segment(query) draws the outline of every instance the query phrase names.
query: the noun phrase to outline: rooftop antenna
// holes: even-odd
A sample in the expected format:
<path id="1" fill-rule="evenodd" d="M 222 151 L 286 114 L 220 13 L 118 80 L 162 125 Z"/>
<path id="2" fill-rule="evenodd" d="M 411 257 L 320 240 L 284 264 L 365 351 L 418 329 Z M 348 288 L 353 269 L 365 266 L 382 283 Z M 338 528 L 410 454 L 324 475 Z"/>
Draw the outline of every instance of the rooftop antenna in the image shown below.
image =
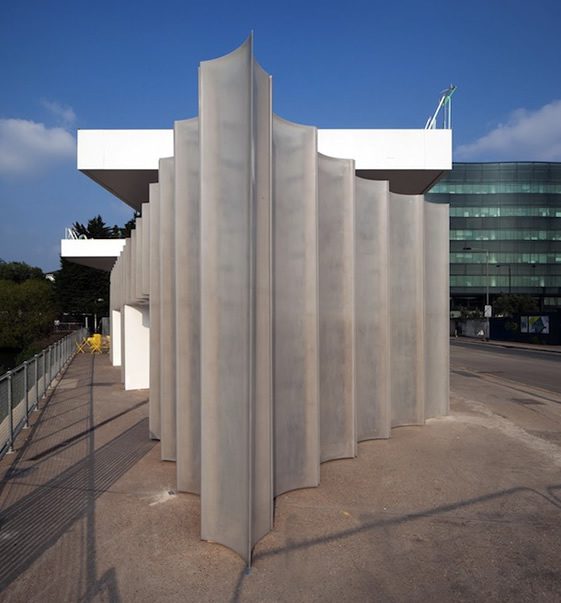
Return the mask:
<path id="1" fill-rule="evenodd" d="M 443 112 L 443 118 L 442 129 L 451 129 L 451 114 L 452 106 L 451 99 L 457 88 L 455 85 L 451 84 L 448 88 L 442 91 L 439 103 L 432 117 L 429 117 L 425 125 L 425 129 L 437 129 L 437 118 L 442 109 Z"/>

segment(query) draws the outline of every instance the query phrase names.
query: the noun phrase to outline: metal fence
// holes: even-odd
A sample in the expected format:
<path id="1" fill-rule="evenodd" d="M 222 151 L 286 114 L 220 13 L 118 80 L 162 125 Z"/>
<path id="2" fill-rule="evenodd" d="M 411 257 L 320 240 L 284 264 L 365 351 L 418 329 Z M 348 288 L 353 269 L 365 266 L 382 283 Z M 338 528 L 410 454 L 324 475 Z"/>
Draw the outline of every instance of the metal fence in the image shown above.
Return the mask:
<path id="1" fill-rule="evenodd" d="M 87 330 L 83 328 L 68 335 L 35 355 L 33 359 L 29 360 L 0 376 L 0 458 L 7 452 L 11 452 L 13 448 L 13 442 L 20 430 L 28 426 L 28 418 L 31 411 L 38 410 L 40 401 L 46 396 L 49 386 L 68 364 L 76 352 L 76 344 L 87 336 Z"/>

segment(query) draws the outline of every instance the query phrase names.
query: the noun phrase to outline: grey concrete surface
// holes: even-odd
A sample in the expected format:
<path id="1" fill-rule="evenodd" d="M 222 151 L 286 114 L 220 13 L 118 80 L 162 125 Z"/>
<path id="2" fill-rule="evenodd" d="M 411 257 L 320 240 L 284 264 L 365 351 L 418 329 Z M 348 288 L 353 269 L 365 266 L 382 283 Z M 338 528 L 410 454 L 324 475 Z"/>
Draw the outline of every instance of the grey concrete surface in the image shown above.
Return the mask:
<path id="1" fill-rule="evenodd" d="M 454 353 L 456 369 L 460 370 L 464 368 L 474 371 L 483 377 L 498 379 L 505 378 L 526 385 L 553 391 L 561 395 L 561 355 L 544 350 L 531 350 L 520 348 L 506 348 L 487 344 L 469 343 L 452 339 L 450 343 Z"/>
<path id="2" fill-rule="evenodd" d="M 468 351 L 452 348 L 452 401 L 450 417 L 429 420 L 425 426 L 396 428 L 391 439 L 359 443 L 357 458 L 322 464 L 320 487 L 289 492 L 276 499 L 274 529 L 257 544 L 250 572 L 234 551 L 199 539 L 200 500 L 196 495 L 174 493 L 175 465 L 160 462 L 159 443 L 148 440 L 147 391 L 123 392 L 118 369 L 111 367 L 107 356 L 79 355 L 70 366 L 49 403 L 34 414 L 31 429 L 19 435 L 15 453 L 0 460 L 0 584 L 2 601 L 198 601 L 559 601 L 561 594 L 561 395 L 503 378 L 499 383 L 466 368 Z M 527 363 L 537 371 L 543 360 L 528 356 Z"/>
<path id="3" fill-rule="evenodd" d="M 424 351 L 425 373 L 424 414 L 425 419 L 447 415 L 449 408 L 449 343 L 447 335 L 449 331 L 449 311 L 449 205 L 424 202 L 424 245 L 425 249 L 424 260 Z"/>
<path id="4" fill-rule="evenodd" d="M 357 440 L 389 436 L 391 427 L 423 423 L 425 418 L 448 411 L 448 315 L 446 254 L 448 245 L 446 207 L 426 204 L 422 196 L 390 194 L 387 185 L 360 186 L 351 159 L 318 157 L 316 127 L 288 122 L 272 114 L 271 77 L 255 62 L 252 35 L 242 46 L 225 56 L 201 64 L 199 74 L 199 118 L 176 124 L 174 157 L 159 160 L 158 189 L 151 187 L 150 248 L 157 246 L 157 263 L 150 270 L 150 316 L 135 324 L 131 310 L 121 319 L 122 362 L 126 390 L 146 386 L 158 391 L 150 399 L 151 437 L 159 438 L 162 460 L 177 461 L 177 489 L 202 495 L 201 537 L 230 546 L 249 563 L 253 546 L 272 526 L 274 495 L 320 483 L 320 462 L 356 456 Z M 142 223 L 140 219 L 114 269 L 124 277 L 124 303 L 129 310 L 142 302 Z M 369 225 L 357 237 L 356 190 L 365 192 L 360 204 L 362 220 Z M 150 353 L 142 358 L 137 351 L 151 322 Z M 355 393 L 358 372 L 361 392 L 358 412 Z M 366 294 L 355 307 L 355 296 Z M 364 288 L 356 282 L 371 279 Z"/>
<path id="5" fill-rule="evenodd" d="M 160 278 L 160 184 L 150 184 L 150 250 L 149 254 L 150 268 L 150 381 L 149 408 L 149 416 L 150 438 L 160 439 L 161 431 L 161 412 L 160 395 L 161 373 L 160 369 L 161 307 Z"/>
<path id="6" fill-rule="evenodd" d="M 420 196 L 407 196 L 390 193 L 389 208 L 389 282 L 390 298 L 389 302 L 390 340 L 389 348 L 391 383 L 391 426 L 420 425 L 424 422 L 425 370 L 424 337 L 425 333 L 424 324 L 425 301 L 424 292 L 424 272 L 425 268 L 424 253 L 424 198 Z"/>
<path id="7" fill-rule="evenodd" d="M 155 350 L 159 360 L 160 414 L 160 435 L 162 460 L 175 461 L 176 457 L 176 333 L 175 316 L 175 211 L 174 178 L 175 168 L 174 157 L 160 159 L 159 164 L 159 272 L 158 270 L 160 288 L 159 293 L 160 302 L 159 337 L 159 351 Z"/>
<path id="8" fill-rule="evenodd" d="M 200 494 L 201 433 L 200 350 L 200 193 L 199 127 L 198 118 L 174 122 L 175 194 L 175 300 L 176 358 L 177 444 L 177 490 Z"/>
<path id="9" fill-rule="evenodd" d="M 273 115 L 273 168 L 274 244 L 273 299 L 274 421 L 274 495 L 293 489 L 318 485 L 320 474 L 319 468 L 320 450 L 319 387 L 318 278 L 318 222 L 317 133 L 316 128 L 293 123 Z"/>
<path id="10" fill-rule="evenodd" d="M 354 161 L 329 157 L 319 154 L 318 161 L 318 316 L 319 326 L 320 462 L 341 458 L 351 458 L 357 455 L 357 424 L 355 392 L 355 311 L 354 302 L 355 280 L 355 172 Z"/>
<path id="11" fill-rule="evenodd" d="M 356 182 L 355 303 L 356 356 L 355 367 L 357 414 L 357 437 L 359 441 L 363 440 L 389 437 L 391 426 L 391 379 L 390 360 L 388 352 L 390 340 L 389 301 L 389 182 L 379 182 L 358 178 Z"/>
<path id="12" fill-rule="evenodd" d="M 228 545 L 246 559 L 250 558 L 253 544 L 272 524 L 272 376 L 270 312 L 271 246 L 270 234 L 271 210 L 271 89 L 269 76 L 253 61 L 253 41 L 251 36 L 240 48 L 221 58 L 200 63 L 200 111 L 201 321 L 201 503 L 201 537 Z"/>

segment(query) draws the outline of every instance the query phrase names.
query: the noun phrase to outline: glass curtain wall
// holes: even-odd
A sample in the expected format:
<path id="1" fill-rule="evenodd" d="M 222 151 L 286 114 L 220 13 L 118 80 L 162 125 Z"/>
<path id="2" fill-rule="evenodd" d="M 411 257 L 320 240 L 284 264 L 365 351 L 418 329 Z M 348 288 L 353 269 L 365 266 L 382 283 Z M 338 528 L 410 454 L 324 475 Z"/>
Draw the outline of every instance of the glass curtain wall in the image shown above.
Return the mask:
<path id="1" fill-rule="evenodd" d="M 483 306 L 487 284 L 492 299 L 500 294 L 511 292 L 531 295 L 539 299 L 542 307 L 554 308 L 561 299 L 561 163 L 514 162 L 510 163 L 454 163 L 453 169 L 436 184 L 426 196 L 431 201 L 450 202 L 450 281 L 452 306 Z"/>

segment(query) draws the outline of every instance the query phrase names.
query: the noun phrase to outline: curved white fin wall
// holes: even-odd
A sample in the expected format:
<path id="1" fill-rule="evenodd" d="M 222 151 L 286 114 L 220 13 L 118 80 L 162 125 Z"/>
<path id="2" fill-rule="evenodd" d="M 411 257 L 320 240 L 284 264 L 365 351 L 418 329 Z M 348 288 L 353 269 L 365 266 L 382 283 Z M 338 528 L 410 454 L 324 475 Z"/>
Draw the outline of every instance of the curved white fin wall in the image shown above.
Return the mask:
<path id="1" fill-rule="evenodd" d="M 160 341 L 161 337 L 160 322 L 160 309 L 161 305 L 160 296 L 160 248 L 159 244 L 160 232 L 160 221 L 159 184 L 150 184 L 149 194 L 150 198 L 150 239 L 149 243 L 150 251 L 149 257 L 150 261 L 150 384 L 149 407 L 149 430 L 151 439 L 160 439 L 161 427 L 160 390 Z"/>
<path id="2" fill-rule="evenodd" d="M 449 204 L 438 204 L 425 201 L 424 206 L 425 252 L 425 331 L 425 419 L 448 414 L 449 410 L 449 269 Z"/>
<path id="3" fill-rule="evenodd" d="M 176 336 L 175 313 L 175 274 L 174 270 L 175 258 L 174 237 L 175 233 L 174 216 L 174 158 L 169 158 L 160 159 L 159 170 L 159 188 L 160 225 L 159 248 L 160 310 L 160 340 L 159 344 L 160 398 L 160 416 L 161 424 L 160 428 L 161 456 L 162 460 L 176 460 L 176 374 L 175 370 L 176 360 L 175 340 Z"/>
<path id="4" fill-rule="evenodd" d="M 318 275 L 317 150 L 317 133 L 315 128 L 292 123 L 273 116 L 273 242 L 274 248 L 273 267 L 273 305 L 274 309 L 273 332 L 274 366 L 274 441 L 275 495 L 297 488 L 316 486 L 319 482 L 320 445 L 319 440 Z"/>
<path id="5" fill-rule="evenodd" d="M 391 417 L 391 426 L 416 425 L 422 424 L 424 420 L 424 395 L 425 391 L 424 356 L 424 198 L 420 196 L 409 196 L 390 193 L 389 208 L 389 268 L 390 298 L 389 319 L 390 327 Z"/>
<path id="6" fill-rule="evenodd" d="M 355 301 L 355 322 L 354 326 L 356 341 L 355 373 L 356 386 L 357 440 L 363 440 L 389 437 L 391 426 L 391 375 L 390 371 L 389 278 L 389 183 L 356 178 Z"/>
<path id="7" fill-rule="evenodd" d="M 319 377 L 321 461 L 356 456 L 357 445 L 355 405 L 355 341 L 354 322 L 355 250 L 355 169 L 353 160 L 339 159 L 318 155 L 319 194 L 318 207 L 318 221 L 319 309 Z"/>
<path id="8" fill-rule="evenodd" d="M 149 300 L 150 290 L 150 243 L 149 245 L 150 237 L 150 207 L 149 203 L 144 203 L 141 208 L 142 212 L 142 228 L 143 232 L 142 237 L 143 241 L 142 246 L 142 295 L 145 300 Z"/>
<path id="9" fill-rule="evenodd" d="M 223 58 L 202 63 L 200 70 L 201 244 L 201 476 L 201 536 L 228 546 L 249 560 L 253 545 L 272 525 L 271 437 L 259 437 L 261 429 L 270 434 L 271 424 L 270 247 L 270 146 L 270 78 L 254 63 L 251 38 L 242 47 Z"/>
<path id="10" fill-rule="evenodd" d="M 200 240 L 200 190 L 199 128 L 198 119 L 175 121 L 174 130 L 175 185 L 175 293 L 176 369 L 177 433 L 177 490 L 200 494 L 201 401 L 200 384 Z"/>
<path id="11" fill-rule="evenodd" d="M 201 494 L 201 538 L 225 544 L 250 562 L 253 545 L 273 527 L 273 497 L 292 489 L 319 485 L 321 461 L 356 456 L 358 440 L 390 437 L 392 426 L 422 424 L 425 419 L 448 411 L 448 208 L 425 203 L 423 197 L 391 194 L 387 183 L 356 179 L 354 161 L 317 155 L 317 128 L 289 122 L 271 114 L 271 78 L 254 62 L 251 38 L 232 54 L 200 65 L 200 117 L 175 123 L 174 157 L 160 160 L 159 183 L 150 186 L 150 204 L 114 267 L 111 279 L 111 308 L 116 313 L 142 307 L 149 289 L 150 317 L 150 435 L 161 440 L 162 459 L 177 459 L 177 489 Z M 127 376 L 127 345 L 123 345 L 123 376 Z M 133 336 L 123 324 L 123 340 Z"/>

